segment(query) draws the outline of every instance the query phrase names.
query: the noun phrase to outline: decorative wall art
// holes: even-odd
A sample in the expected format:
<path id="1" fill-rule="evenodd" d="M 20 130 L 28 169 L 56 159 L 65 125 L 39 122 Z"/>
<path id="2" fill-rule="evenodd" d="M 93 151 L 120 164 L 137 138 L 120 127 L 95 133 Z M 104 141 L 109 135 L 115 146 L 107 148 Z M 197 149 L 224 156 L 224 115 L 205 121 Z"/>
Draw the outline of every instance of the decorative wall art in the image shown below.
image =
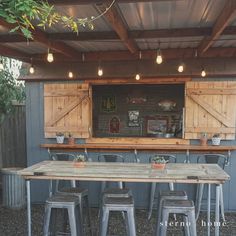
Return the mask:
<path id="1" fill-rule="evenodd" d="M 147 98 L 145 97 L 127 97 L 126 100 L 128 104 L 143 104 L 147 102 Z"/>
<path id="2" fill-rule="evenodd" d="M 148 117 L 147 120 L 147 134 L 165 134 L 163 133 L 167 132 L 168 122 L 168 120 L 163 118 L 159 119 L 155 117 Z"/>
<path id="3" fill-rule="evenodd" d="M 102 96 L 102 102 L 101 107 L 103 112 L 114 112 L 116 109 L 116 101 L 115 96 L 111 96 L 113 95 L 109 96 Z"/>
<path id="4" fill-rule="evenodd" d="M 109 132 L 112 133 L 119 133 L 120 131 L 120 121 L 118 117 L 115 116 L 111 118 L 109 122 Z"/>
<path id="5" fill-rule="evenodd" d="M 139 122 L 139 111 L 135 110 L 133 111 L 128 111 L 128 126 L 131 127 L 138 127 L 140 125 Z"/>

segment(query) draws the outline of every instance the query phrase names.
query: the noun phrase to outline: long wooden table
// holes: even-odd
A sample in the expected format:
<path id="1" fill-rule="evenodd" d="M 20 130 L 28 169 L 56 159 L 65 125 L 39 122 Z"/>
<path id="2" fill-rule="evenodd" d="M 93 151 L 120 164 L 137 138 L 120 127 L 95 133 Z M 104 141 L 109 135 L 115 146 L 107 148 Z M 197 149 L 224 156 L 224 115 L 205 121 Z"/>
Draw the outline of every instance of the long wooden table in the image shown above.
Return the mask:
<path id="1" fill-rule="evenodd" d="M 51 179 L 74 180 L 99 181 L 111 181 L 134 182 L 168 182 L 194 184 L 203 183 L 208 184 L 208 208 L 207 206 L 208 235 L 210 235 L 210 212 L 211 190 L 211 185 L 215 183 L 216 187 L 215 223 L 215 236 L 219 235 L 219 209 L 219 193 L 220 195 L 219 185 L 230 179 L 229 175 L 216 164 L 199 164 L 167 163 L 165 170 L 152 169 L 151 164 L 131 163 L 110 163 L 86 162 L 85 167 L 75 167 L 73 162 L 67 161 L 44 161 L 17 172 L 26 179 L 27 187 L 28 236 L 31 236 L 31 213 L 30 190 L 30 180 L 35 179 Z"/>

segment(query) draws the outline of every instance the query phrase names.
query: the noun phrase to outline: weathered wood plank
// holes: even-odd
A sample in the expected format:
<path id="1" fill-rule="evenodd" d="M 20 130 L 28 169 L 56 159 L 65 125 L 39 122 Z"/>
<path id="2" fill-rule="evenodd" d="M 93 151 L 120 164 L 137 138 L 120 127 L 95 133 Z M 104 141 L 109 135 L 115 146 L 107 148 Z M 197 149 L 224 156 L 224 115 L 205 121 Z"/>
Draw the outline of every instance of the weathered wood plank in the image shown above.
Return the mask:
<path id="1" fill-rule="evenodd" d="M 33 179 L 71 179 L 80 180 L 113 181 L 136 182 L 167 182 L 190 183 L 223 183 L 230 178 L 228 174 L 216 164 L 194 164 L 172 163 L 167 164 L 165 170 L 153 169 L 151 164 L 130 163 L 112 163 L 90 162 L 86 162 L 84 167 L 75 167 L 73 161 L 44 161 L 17 173 L 26 178 Z"/>

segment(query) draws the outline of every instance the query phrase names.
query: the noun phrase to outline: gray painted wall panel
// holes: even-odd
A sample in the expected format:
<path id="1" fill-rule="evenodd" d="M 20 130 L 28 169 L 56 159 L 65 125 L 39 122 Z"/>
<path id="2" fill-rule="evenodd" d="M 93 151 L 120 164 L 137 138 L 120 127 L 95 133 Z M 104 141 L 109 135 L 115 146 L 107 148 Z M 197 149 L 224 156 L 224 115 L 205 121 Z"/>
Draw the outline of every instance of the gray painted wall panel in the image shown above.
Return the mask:
<path id="1" fill-rule="evenodd" d="M 46 159 L 48 159 L 48 155 L 47 150 L 40 148 L 40 144 L 45 143 L 52 143 L 56 141 L 52 139 L 44 139 L 44 130 L 43 123 L 44 119 L 43 108 L 43 83 L 37 83 L 27 82 L 26 85 L 27 100 L 26 105 L 27 138 L 27 152 L 28 166 Z M 224 193 L 226 210 L 235 211 L 236 209 L 236 190 L 235 186 L 236 180 L 236 174 L 235 170 L 236 162 L 236 152 L 233 152 L 232 155 L 230 165 L 226 167 L 226 171 L 230 174 L 231 178 L 224 186 Z M 133 191 L 137 208 L 138 207 L 146 207 L 148 203 L 149 191 L 150 184 L 138 183 L 129 183 L 126 185 L 131 187 Z M 48 193 L 48 181 L 32 181 L 32 202 L 44 202 Z M 96 182 L 84 182 L 80 184 L 89 188 L 90 198 L 90 202 L 92 206 L 97 205 L 99 196 L 100 184 Z M 180 188 L 187 190 L 190 198 L 194 197 L 195 186 L 180 184 L 175 188 L 182 189 Z M 141 152 L 139 155 L 141 162 L 147 162 L 150 154 Z M 184 154 L 176 154 L 177 156 L 178 162 L 182 162 L 186 159 Z M 127 161 L 132 161 L 133 154 L 124 153 L 123 155 L 127 157 Z M 232 141 L 222 142 L 223 146 L 225 144 L 236 145 L 236 140 Z M 95 160 L 97 159 L 97 153 L 89 153 L 90 157 Z M 191 155 L 191 161 L 196 162 L 196 155 Z M 167 184 L 161 184 L 161 188 L 167 188 Z M 192 141 L 193 144 L 198 141 Z M 78 140 L 78 142 L 82 142 L 82 140 Z"/>

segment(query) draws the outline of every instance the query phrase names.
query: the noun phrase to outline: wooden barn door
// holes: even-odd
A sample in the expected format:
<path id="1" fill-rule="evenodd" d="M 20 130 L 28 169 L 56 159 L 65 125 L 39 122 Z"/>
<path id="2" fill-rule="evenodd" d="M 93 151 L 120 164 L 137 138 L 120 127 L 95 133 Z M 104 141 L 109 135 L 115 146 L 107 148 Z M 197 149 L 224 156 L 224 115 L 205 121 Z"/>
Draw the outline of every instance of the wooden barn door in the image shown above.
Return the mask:
<path id="1" fill-rule="evenodd" d="M 48 83 L 44 85 L 44 119 L 45 137 L 48 138 L 55 137 L 56 132 L 68 133 L 72 133 L 74 137 L 79 138 L 87 138 L 90 136 L 91 118 L 91 101 L 90 97 L 89 84 L 83 83 Z"/>
<path id="2" fill-rule="evenodd" d="M 221 82 L 195 82 L 191 81 L 186 83 L 185 106 L 185 127 L 184 131 L 185 135 L 185 139 L 198 139 L 201 135 L 201 133 L 206 132 L 210 138 L 214 133 L 220 133 L 222 139 L 235 139 L 236 108 L 236 82 L 223 81 Z"/>

